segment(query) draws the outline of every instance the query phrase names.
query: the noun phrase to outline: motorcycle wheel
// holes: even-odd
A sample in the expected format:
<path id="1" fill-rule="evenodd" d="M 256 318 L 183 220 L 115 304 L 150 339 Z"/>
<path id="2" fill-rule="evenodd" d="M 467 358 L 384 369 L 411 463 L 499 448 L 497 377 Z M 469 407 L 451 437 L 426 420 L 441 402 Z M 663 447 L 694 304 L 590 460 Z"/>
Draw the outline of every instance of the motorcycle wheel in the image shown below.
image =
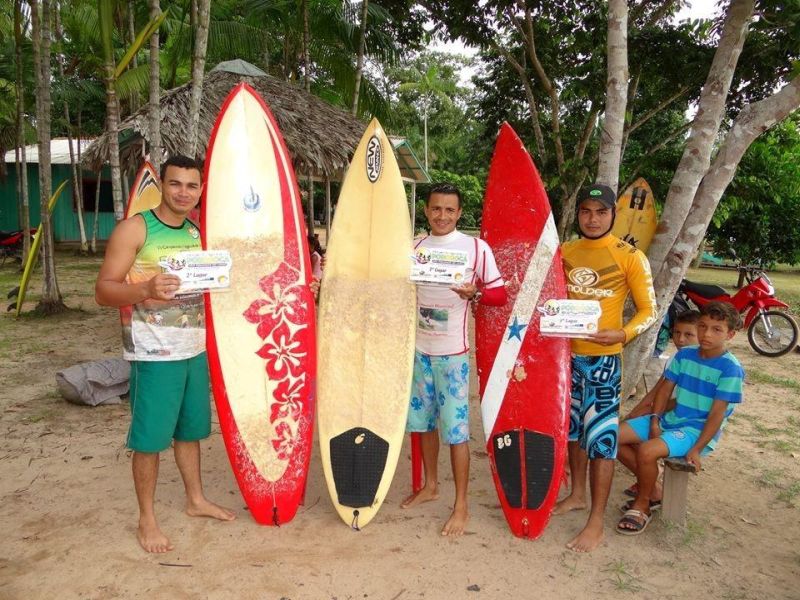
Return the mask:
<path id="1" fill-rule="evenodd" d="M 752 348 L 759 354 L 770 357 L 779 357 L 791 351 L 797 346 L 799 333 L 798 326 L 792 317 L 786 313 L 776 310 L 772 310 L 761 314 L 752 321 L 748 329 L 748 340 Z"/>

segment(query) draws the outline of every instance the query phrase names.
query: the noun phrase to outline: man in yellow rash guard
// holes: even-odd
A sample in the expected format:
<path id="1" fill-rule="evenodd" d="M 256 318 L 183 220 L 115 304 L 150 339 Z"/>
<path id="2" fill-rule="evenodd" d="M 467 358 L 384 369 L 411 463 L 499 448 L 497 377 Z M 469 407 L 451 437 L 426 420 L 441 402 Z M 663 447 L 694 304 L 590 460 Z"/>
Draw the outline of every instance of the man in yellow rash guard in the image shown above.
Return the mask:
<path id="1" fill-rule="evenodd" d="M 622 347 L 654 323 L 657 309 L 649 264 L 644 254 L 627 243 L 610 234 L 614 221 L 616 196 L 612 189 L 604 185 L 596 184 L 582 190 L 576 215 L 581 238 L 562 244 L 563 261 L 567 278 L 569 299 L 598 300 L 602 310 L 597 333 L 586 338 L 572 340 L 572 378 L 569 447 L 569 460 L 572 478 L 570 495 L 556 505 L 554 515 L 586 508 L 586 465 L 590 461 L 591 511 L 586 527 L 566 545 L 575 552 L 590 552 L 603 540 L 603 518 L 611 485 L 617 448 L 621 383 L 621 355 Z M 630 293 L 638 311 L 627 324 L 623 325 L 623 306 Z"/>

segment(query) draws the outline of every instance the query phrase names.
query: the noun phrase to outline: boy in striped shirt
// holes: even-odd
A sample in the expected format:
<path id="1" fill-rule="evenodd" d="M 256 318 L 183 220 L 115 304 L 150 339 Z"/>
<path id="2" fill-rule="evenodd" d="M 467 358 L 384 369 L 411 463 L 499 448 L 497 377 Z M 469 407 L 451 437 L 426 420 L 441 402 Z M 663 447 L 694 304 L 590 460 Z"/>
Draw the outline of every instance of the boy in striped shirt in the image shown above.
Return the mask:
<path id="1" fill-rule="evenodd" d="M 738 360 L 726 348 L 740 326 L 740 316 L 732 305 L 720 302 L 711 302 L 702 308 L 697 327 L 698 346 L 688 346 L 677 353 L 665 372 L 665 385 L 661 386 L 653 402 L 653 414 L 631 419 L 620 426 L 618 459 L 637 475 L 638 495 L 617 526 L 617 532 L 626 535 L 637 535 L 643 532 L 650 520 L 650 498 L 656 483 L 659 458 L 683 457 L 699 471 L 702 458 L 714 449 L 724 427 L 736 404 L 741 402 L 744 372 Z M 674 389 L 676 404 L 674 409 L 664 412 Z"/>

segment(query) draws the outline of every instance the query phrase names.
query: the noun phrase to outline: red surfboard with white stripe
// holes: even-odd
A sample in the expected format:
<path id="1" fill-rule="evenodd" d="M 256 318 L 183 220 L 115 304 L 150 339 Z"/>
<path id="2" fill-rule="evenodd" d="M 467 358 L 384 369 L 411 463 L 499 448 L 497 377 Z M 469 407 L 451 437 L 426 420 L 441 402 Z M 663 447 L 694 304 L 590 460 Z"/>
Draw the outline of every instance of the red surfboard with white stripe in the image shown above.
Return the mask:
<path id="1" fill-rule="evenodd" d="M 316 362 L 314 300 L 309 288 L 311 269 L 300 197 L 288 151 L 273 116 L 261 97 L 249 85 L 241 84 L 233 89 L 222 107 L 211 135 L 205 168 L 206 185 L 201 215 L 203 249 L 230 251 L 232 258 L 230 289 L 206 293 L 207 344 L 211 381 L 224 441 L 240 490 L 254 519 L 261 524 L 279 525 L 292 520 L 302 499 L 311 453 L 314 409 L 313 402 Z"/>
<path id="2" fill-rule="evenodd" d="M 567 441 L 569 412 L 570 350 L 568 339 L 541 336 L 539 332 L 540 307 L 550 298 L 566 298 L 567 294 L 557 234 L 546 192 L 535 166 L 521 141 L 509 125 L 504 122 L 498 137 L 488 177 L 482 220 L 481 236 L 492 248 L 499 269 L 508 286 L 509 302 L 503 307 L 479 306 L 476 316 L 476 357 L 480 386 L 482 419 L 493 477 L 504 514 L 514 535 L 534 539 L 540 535 L 548 523 L 561 484 Z"/>

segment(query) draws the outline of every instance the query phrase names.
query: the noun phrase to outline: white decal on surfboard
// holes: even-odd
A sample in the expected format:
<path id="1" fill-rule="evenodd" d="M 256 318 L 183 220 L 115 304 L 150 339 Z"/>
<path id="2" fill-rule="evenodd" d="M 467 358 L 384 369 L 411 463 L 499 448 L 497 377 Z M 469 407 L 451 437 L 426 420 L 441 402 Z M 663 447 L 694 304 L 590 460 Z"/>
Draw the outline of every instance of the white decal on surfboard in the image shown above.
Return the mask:
<path id="1" fill-rule="evenodd" d="M 371 183 L 375 183 L 379 178 L 381 174 L 383 163 L 382 148 L 380 140 L 375 134 L 369 140 L 367 144 L 366 155 L 366 172 L 368 179 Z"/>
<path id="2" fill-rule="evenodd" d="M 259 195 L 255 191 L 251 184 L 249 193 L 245 195 L 242 199 L 243 205 L 247 212 L 257 212 L 261 207 L 261 199 Z"/>
<path id="3" fill-rule="evenodd" d="M 541 291 L 559 244 L 556 228 L 551 214 L 548 218 L 526 271 L 523 281 L 511 312 L 481 400 L 481 412 L 486 441 L 489 440 L 502 404 L 511 376 L 531 319 L 538 303 Z"/>

